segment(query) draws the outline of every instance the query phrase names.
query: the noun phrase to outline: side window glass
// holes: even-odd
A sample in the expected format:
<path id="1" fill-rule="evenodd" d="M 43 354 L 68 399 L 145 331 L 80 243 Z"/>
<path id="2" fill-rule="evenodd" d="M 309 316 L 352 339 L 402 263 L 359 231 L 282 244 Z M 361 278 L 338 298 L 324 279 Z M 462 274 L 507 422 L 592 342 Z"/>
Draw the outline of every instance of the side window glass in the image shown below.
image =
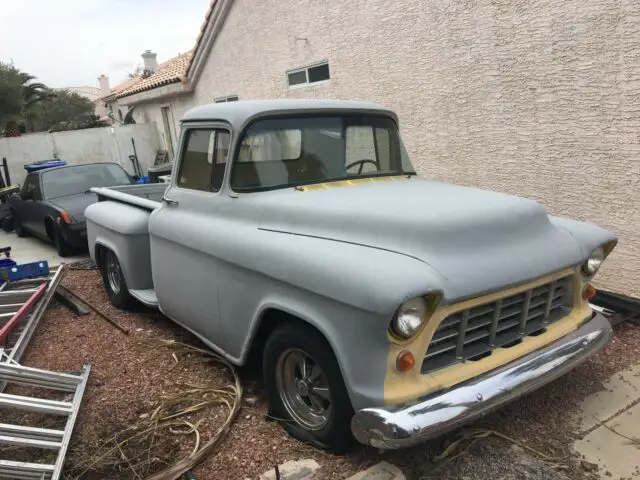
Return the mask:
<path id="1" fill-rule="evenodd" d="M 229 145 L 229 133 L 223 130 L 203 129 L 190 129 L 187 133 L 178 175 L 177 187 L 210 192 L 218 191 L 222 184 L 226 162 L 226 156 Z"/>
<path id="2" fill-rule="evenodd" d="M 29 195 L 29 194 L 33 195 L 35 190 L 36 186 L 35 176 L 31 175 L 32 176 L 27 176 L 21 192 L 22 195 L 26 194 Z"/>

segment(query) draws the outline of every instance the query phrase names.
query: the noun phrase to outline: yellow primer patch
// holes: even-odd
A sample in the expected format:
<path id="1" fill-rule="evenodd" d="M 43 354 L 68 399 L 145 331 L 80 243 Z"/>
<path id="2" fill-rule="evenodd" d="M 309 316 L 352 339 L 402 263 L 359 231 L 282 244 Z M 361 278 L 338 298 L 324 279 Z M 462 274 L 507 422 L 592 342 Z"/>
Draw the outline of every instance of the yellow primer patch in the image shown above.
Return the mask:
<path id="1" fill-rule="evenodd" d="M 402 344 L 390 343 L 384 386 L 384 401 L 386 405 L 400 404 L 414 400 L 429 393 L 450 387 L 510 362 L 548 344 L 578 328 L 592 312 L 587 301 L 583 299 L 581 293 L 584 283 L 578 267 L 563 270 L 528 283 L 451 305 L 442 306 L 435 311 L 420 334 L 410 342 Z M 569 315 L 547 327 L 547 331 L 539 336 L 524 337 L 519 345 L 507 348 L 496 348 L 491 355 L 476 361 L 468 361 L 456 364 L 425 374 L 420 373 L 422 362 L 428 346 L 437 327 L 446 317 L 456 312 L 495 301 L 570 275 L 573 277 L 573 309 Z M 396 357 L 404 350 L 412 351 L 416 359 L 416 366 L 411 372 L 402 373 L 396 369 Z"/>
<path id="2" fill-rule="evenodd" d="M 339 180 L 316 184 L 302 186 L 295 188 L 299 191 L 307 192 L 308 191 L 321 190 L 339 187 L 353 186 L 370 183 L 375 183 L 391 181 L 405 180 L 409 178 L 407 175 L 396 175 L 394 176 L 375 177 L 363 178 L 355 178 L 351 180 Z"/>

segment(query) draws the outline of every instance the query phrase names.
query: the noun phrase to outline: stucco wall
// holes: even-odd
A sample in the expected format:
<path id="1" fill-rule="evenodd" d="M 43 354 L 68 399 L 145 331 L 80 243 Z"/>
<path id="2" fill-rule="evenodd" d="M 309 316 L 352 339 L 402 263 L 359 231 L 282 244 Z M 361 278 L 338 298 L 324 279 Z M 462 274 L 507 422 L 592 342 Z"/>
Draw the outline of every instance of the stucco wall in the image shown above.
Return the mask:
<path id="1" fill-rule="evenodd" d="M 176 123 L 187 109 L 228 94 L 238 94 L 241 100 L 274 97 L 322 97 L 370 100 L 394 109 L 400 116 L 402 134 L 416 168 L 424 177 L 502 191 L 537 199 L 552 213 L 595 222 L 618 233 L 621 242 L 598 277 L 600 287 L 640 298 L 640 0 L 541 0 L 537 1 L 443 0 L 432 2 L 409 0 L 334 0 L 275 0 L 259 3 L 252 0 L 235 0 L 224 28 L 217 39 L 192 97 L 178 99 L 172 106 Z M 328 85 L 291 89 L 286 86 L 286 70 L 328 59 L 332 76 Z"/>
<path id="2" fill-rule="evenodd" d="M 166 139 L 161 110 L 162 107 L 169 107 L 172 114 L 173 122 L 172 128 L 173 148 L 176 149 L 180 134 L 180 119 L 186 111 L 196 105 L 193 96 L 187 96 L 182 95 L 172 98 L 167 98 L 153 102 L 153 100 L 141 103 L 136 103 L 133 116 L 137 124 L 154 123 L 159 142 L 159 148 L 169 150 L 169 144 Z M 124 101 L 128 100 L 125 97 Z"/>
<path id="3" fill-rule="evenodd" d="M 32 162 L 50 159 L 56 156 L 70 164 L 101 162 L 116 162 L 121 164 L 129 173 L 133 174 L 133 167 L 127 155 L 133 154 L 132 137 L 135 142 L 136 152 L 144 172 L 153 164 L 159 144 L 155 124 L 147 124 L 110 127 L 51 133 L 35 133 L 13 138 L 0 138 L 0 158 L 6 156 L 12 183 L 22 183 L 26 175 L 24 165 Z"/>

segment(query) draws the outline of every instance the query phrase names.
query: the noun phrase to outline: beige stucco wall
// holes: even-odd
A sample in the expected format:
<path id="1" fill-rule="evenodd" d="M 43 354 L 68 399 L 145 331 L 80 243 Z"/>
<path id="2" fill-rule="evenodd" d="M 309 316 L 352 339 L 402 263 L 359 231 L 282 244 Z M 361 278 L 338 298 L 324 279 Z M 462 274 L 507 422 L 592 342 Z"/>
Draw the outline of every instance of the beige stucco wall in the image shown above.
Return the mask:
<path id="1" fill-rule="evenodd" d="M 595 222 L 616 232 L 621 241 L 599 276 L 600 287 L 640 298 L 640 0 L 541 0 L 537 1 L 443 0 L 435 2 L 408 0 L 331 0 L 274 0 L 267 2 L 236 0 L 192 96 L 179 99 L 172 106 L 176 122 L 188 108 L 228 94 L 238 94 L 241 100 L 274 97 L 323 97 L 372 100 L 399 112 L 402 134 L 416 168 L 424 177 L 503 191 L 539 200 L 551 213 Z M 297 89 L 287 88 L 285 71 L 324 59 L 330 62 L 331 80 L 327 85 Z"/>

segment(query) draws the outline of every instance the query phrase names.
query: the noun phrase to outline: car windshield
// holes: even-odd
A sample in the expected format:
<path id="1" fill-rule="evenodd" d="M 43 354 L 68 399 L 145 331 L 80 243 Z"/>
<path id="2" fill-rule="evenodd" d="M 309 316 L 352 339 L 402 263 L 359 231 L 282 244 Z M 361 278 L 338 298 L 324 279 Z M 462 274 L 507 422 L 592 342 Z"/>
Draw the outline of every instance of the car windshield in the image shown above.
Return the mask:
<path id="1" fill-rule="evenodd" d="M 105 164 L 99 164 L 81 165 L 44 171 L 42 174 L 42 182 L 43 198 L 48 199 L 61 197 L 85 192 L 93 187 L 104 187 L 120 185 L 131 184 L 132 180 L 122 167 L 116 164 L 103 163 Z"/>
<path id="2" fill-rule="evenodd" d="M 246 131 L 239 145 L 231 176 L 231 187 L 237 191 L 256 191 L 337 180 L 393 175 L 415 174 L 399 135 L 396 124 L 391 118 L 380 116 L 346 116 L 272 118 L 256 121 Z"/>

